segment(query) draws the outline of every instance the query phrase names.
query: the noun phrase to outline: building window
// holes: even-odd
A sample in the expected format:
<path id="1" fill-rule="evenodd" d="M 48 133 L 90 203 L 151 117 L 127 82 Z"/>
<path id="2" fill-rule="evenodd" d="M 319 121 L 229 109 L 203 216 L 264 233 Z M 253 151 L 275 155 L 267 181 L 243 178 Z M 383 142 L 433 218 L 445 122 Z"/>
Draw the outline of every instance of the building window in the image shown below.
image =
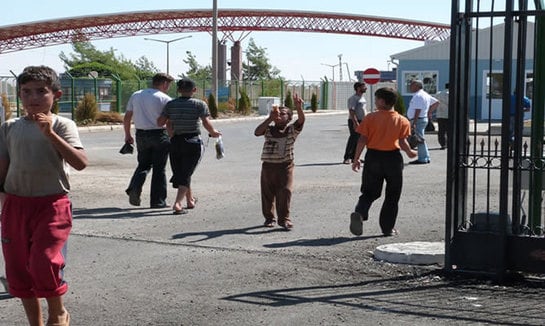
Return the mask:
<path id="1" fill-rule="evenodd" d="M 409 86 L 411 81 L 417 79 L 423 81 L 423 89 L 430 94 L 434 94 L 438 92 L 437 91 L 438 71 L 404 71 L 403 74 L 404 87 L 403 88 L 403 95 L 411 95 L 412 93 Z"/>

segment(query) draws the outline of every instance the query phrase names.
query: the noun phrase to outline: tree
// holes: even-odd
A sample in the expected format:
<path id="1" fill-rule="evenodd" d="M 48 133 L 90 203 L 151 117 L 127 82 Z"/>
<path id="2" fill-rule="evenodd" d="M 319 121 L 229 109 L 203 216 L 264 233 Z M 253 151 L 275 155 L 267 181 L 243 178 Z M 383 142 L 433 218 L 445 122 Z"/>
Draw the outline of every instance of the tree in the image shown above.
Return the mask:
<path id="1" fill-rule="evenodd" d="M 316 112 L 318 108 L 318 102 L 316 93 L 312 93 L 310 104 L 310 105 L 312 112 Z"/>
<path id="2" fill-rule="evenodd" d="M 270 64 L 266 52 L 266 48 L 258 47 L 252 38 L 250 38 L 247 50 L 246 51 L 246 56 L 248 63 L 243 63 L 243 79 L 248 80 L 272 79 L 279 78 L 280 70 Z"/>
<path id="3" fill-rule="evenodd" d="M 60 53 L 59 57 L 64 64 L 65 69 L 74 77 L 87 77 L 91 71 L 97 71 L 100 77 L 108 76 L 115 74 L 123 80 L 128 80 L 137 78 L 142 79 L 147 79 L 158 71 L 156 67 L 146 58 L 142 57 L 135 63 L 121 56 L 117 57 L 115 54 L 115 49 L 111 48 L 107 51 L 102 51 L 98 50 L 89 42 L 74 42 L 72 46 L 75 53 L 67 55 L 63 52 Z"/>
<path id="4" fill-rule="evenodd" d="M 210 65 L 206 66 L 202 66 L 198 63 L 194 54 L 190 51 L 186 51 L 187 58 L 182 61 L 189 65 L 189 69 L 184 76 L 179 77 L 187 77 L 194 80 L 212 80 L 212 68 Z"/>
<path id="5" fill-rule="evenodd" d="M 286 94 L 284 102 L 284 106 L 288 107 L 288 108 L 292 109 L 294 108 L 294 104 L 291 92 L 289 89 Z"/>

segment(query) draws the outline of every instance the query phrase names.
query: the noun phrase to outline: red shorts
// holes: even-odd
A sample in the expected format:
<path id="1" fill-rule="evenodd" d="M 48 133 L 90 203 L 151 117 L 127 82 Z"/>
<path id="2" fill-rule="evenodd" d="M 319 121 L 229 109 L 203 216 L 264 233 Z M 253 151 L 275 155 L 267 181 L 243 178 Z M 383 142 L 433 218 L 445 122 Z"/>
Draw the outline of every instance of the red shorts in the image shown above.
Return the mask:
<path id="1" fill-rule="evenodd" d="M 6 276 L 9 286 L 9 293 L 18 298 L 41 297 L 53 297 L 63 295 L 68 289 L 67 284 L 63 279 L 64 257 L 62 252 L 69 235 L 72 225 L 71 203 L 67 195 L 56 195 L 41 197 L 23 197 L 7 194 L 2 208 L 1 221 L 1 235 L 2 247 L 5 260 Z"/>

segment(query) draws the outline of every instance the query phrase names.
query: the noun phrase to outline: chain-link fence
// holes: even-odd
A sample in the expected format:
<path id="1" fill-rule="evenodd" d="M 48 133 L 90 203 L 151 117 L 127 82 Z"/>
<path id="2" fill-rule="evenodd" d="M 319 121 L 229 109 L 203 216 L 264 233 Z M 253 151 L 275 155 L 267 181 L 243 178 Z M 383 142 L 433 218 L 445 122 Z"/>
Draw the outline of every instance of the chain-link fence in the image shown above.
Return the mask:
<path id="1" fill-rule="evenodd" d="M 353 82 L 309 81 L 295 81 L 279 79 L 272 80 L 244 81 L 222 81 L 218 83 L 217 100 L 220 108 L 236 110 L 241 91 L 246 91 L 253 109 L 257 110 L 259 105 L 259 99 L 263 97 L 270 97 L 278 99 L 279 103 L 283 103 L 288 93 L 292 95 L 299 94 L 305 102 L 305 109 L 310 109 L 312 95 L 316 96 L 318 110 L 346 110 L 346 101 L 353 93 Z M 59 102 L 59 111 L 67 115 L 73 115 L 78 104 L 86 94 L 93 94 L 97 103 L 99 112 L 114 112 L 123 113 L 130 95 L 137 90 L 151 86 L 151 80 L 119 80 L 107 78 L 72 78 L 66 74 L 60 74 L 63 94 Z M 6 98 L 13 116 L 20 116 L 23 111 L 16 94 L 16 78 L 12 76 L 0 76 L 0 94 Z M 196 97 L 207 100 L 212 88 L 212 82 L 208 80 L 196 81 L 197 87 Z M 176 86 L 174 82 L 168 92 L 171 97 L 177 97 Z"/>

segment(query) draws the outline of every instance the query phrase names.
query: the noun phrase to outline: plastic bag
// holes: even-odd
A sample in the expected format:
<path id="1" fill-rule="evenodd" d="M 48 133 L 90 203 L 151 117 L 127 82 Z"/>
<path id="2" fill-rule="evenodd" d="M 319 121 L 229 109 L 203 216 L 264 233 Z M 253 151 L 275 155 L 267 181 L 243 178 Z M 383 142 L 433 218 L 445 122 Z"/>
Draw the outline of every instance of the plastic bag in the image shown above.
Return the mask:
<path id="1" fill-rule="evenodd" d="M 224 158 L 225 154 L 223 142 L 221 136 L 220 136 L 216 138 L 215 146 L 216 152 L 216 157 L 218 160 Z"/>

